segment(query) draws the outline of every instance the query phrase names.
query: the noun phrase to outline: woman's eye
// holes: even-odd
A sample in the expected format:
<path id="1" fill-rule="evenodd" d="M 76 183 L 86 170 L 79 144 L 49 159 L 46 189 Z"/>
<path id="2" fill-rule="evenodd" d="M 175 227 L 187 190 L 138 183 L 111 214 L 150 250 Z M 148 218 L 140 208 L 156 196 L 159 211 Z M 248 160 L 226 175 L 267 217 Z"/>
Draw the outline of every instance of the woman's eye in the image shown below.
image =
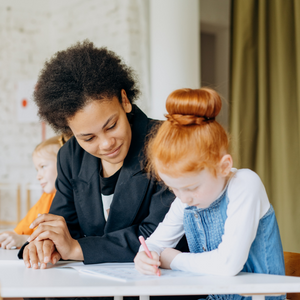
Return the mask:
<path id="1" fill-rule="evenodd" d="M 42 165 L 41 167 L 42 169 L 46 167 L 46 165 Z"/>
<path id="2" fill-rule="evenodd" d="M 89 138 L 83 141 L 88 142 L 92 140 L 93 140 L 94 137 L 91 137 Z"/>
<path id="3" fill-rule="evenodd" d="M 116 125 L 116 121 L 112 126 L 110 126 L 107 130 L 113 129 Z"/>

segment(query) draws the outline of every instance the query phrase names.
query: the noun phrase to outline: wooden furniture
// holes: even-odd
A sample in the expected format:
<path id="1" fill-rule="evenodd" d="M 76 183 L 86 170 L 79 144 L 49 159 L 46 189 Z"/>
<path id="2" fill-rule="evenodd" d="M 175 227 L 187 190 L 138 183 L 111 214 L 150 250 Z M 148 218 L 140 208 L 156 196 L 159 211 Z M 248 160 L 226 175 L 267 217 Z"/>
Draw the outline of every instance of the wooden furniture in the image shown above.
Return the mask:
<path id="1" fill-rule="evenodd" d="M 284 252 L 285 267 L 286 275 L 289 276 L 293 276 L 300 277 L 300 253 L 286 252 Z M 294 300 L 300 300 L 300 293 L 296 293 L 292 294 L 288 293 L 287 295 L 287 299 Z"/>
<path id="2" fill-rule="evenodd" d="M 33 205 L 32 204 L 32 192 L 35 191 L 40 191 L 40 194 L 42 194 L 42 189 L 40 185 L 41 184 L 27 184 L 26 187 L 26 205 L 27 213 Z"/>
<path id="3" fill-rule="evenodd" d="M 9 220 L 1 220 L 0 218 L 0 225 L 11 226 L 15 226 L 21 219 L 21 195 L 20 184 L 10 183 L 0 183 L 0 208 L 2 204 L 3 206 L 3 201 L 6 199 L 3 199 L 3 193 L 4 191 L 8 191 L 15 192 L 16 196 L 14 204 L 16 211 L 16 218 L 17 219 L 8 221 Z M 9 201 L 10 201 L 10 199 L 6 200 Z"/>

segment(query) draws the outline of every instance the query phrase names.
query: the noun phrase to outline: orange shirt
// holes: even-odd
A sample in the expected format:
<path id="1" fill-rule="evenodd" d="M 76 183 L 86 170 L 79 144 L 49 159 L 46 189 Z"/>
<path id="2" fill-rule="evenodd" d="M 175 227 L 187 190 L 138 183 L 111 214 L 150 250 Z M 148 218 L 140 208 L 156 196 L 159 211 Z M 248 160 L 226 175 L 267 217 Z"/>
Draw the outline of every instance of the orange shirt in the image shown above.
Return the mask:
<path id="1" fill-rule="evenodd" d="M 26 216 L 22 219 L 14 230 L 17 234 L 24 235 L 30 235 L 33 233 L 34 229 L 30 229 L 29 227 L 32 222 L 38 217 L 38 214 L 42 214 L 47 213 L 49 212 L 52 201 L 55 195 L 55 192 L 49 194 L 47 193 L 43 193 L 41 197 L 38 201 L 29 211 Z"/>

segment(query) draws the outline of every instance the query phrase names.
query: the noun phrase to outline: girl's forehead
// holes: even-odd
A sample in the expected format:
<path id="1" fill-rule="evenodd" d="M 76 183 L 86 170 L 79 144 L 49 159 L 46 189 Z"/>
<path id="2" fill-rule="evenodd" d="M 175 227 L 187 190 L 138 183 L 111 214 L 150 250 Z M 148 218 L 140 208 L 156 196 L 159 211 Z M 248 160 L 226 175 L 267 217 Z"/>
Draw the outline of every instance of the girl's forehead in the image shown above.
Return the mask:
<path id="1" fill-rule="evenodd" d="M 55 150 L 51 148 L 54 148 L 50 146 L 56 146 L 54 145 L 49 145 L 45 147 L 36 151 L 34 151 L 33 155 L 33 159 L 41 159 L 52 160 L 56 160 L 56 156 L 57 156 L 56 152 L 53 151 Z"/>
<path id="2" fill-rule="evenodd" d="M 175 176 L 168 174 L 162 173 L 158 171 L 158 174 L 160 178 L 164 181 L 166 185 L 173 187 L 180 188 L 187 188 L 197 184 L 201 181 L 203 181 L 209 179 L 210 175 L 208 171 L 204 169 L 204 170 L 197 172 L 192 172 L 182 174 L 179 176 Z"/>

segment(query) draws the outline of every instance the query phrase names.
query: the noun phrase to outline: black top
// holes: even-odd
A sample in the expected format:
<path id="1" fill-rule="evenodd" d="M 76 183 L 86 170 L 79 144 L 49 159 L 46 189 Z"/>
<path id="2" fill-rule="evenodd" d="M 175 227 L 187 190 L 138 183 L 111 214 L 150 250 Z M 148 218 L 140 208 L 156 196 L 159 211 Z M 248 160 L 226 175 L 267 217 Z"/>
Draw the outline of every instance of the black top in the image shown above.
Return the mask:
<path id="1" fill-rule="evenodd" d="M 133 105 L 132 124 L 132 141 L 127 155 L 122 166 L 116 186 L 107 222 L 104 217 L 99 174 L 100 159 L 90 154 L 81 147 L 73 136 L 58 152 L 57 164 L 58 174 L 56 182 L 56 193 L 50 209 L 51 214 L 60 215 L 64 217 L 71 235 L 75 239 L 77 239 L 82 249 L 85 264 L 111 262 L 132 262 L 140 246 L 138 236 L 143 235 L 146 239 L 163 219 L 175 197 L 172 193 L 144 171 L 144 146 L 147 140 L 147 136 L 151 130 L 158 122 L 148 118 L 137 106 Z M 185 238 L 179 250 L 188 251 Z M 22 248 L 18 254 L 22 257 Z"/>
<path id="2" fill-rule="evenodd" d="M 102 174 L 102 168 L 100 165 L 100 170 L 99 174 L 100 178 L 100 186 L 102 195 L 104 195 L 106 196 L 114 194 L 115 189 L 120 172 L 122 168 L 121 168 L 111 176 L 109 177 L 104 177 L 100 174 Z"/>

